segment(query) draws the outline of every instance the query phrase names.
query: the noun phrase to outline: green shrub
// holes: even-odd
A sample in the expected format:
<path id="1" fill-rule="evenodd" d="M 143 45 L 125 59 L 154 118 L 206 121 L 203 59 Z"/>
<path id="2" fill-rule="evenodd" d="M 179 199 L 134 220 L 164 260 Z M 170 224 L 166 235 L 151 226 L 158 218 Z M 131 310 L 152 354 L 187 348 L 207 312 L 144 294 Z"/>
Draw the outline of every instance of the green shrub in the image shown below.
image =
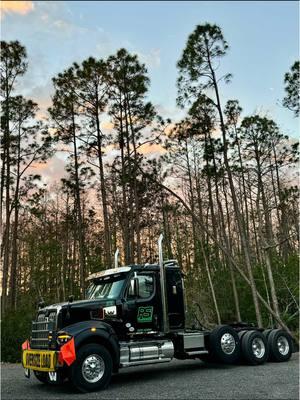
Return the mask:
<path id="1" fill-rule="evenodd" d="M 2 338 L 1 341 L 1 346 L 2 362 L 21 362 L 21 347 L 23 342 L 29 337 L 31 328 L 31 323 L 33 315 L 32 310 L 26 309 L 21 309 L 17 311 L 10 311 L 4 316 L 2 320 L 1 334 Z"/>

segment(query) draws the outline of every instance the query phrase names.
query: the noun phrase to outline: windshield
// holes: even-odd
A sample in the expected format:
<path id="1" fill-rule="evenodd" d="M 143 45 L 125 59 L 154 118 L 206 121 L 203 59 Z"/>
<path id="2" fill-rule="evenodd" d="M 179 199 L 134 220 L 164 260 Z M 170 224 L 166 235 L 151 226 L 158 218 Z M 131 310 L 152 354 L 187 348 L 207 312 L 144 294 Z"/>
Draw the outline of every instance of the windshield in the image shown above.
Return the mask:
<path id="1" fill-rule="evenodd" d="M 118 297 L 125 281 L 125 274 L 117 274 L 119 275 L 108 276 L 94 280 L 90 285 L 87 290 L 86 297 L 88 299 L 114 299 Z"/>

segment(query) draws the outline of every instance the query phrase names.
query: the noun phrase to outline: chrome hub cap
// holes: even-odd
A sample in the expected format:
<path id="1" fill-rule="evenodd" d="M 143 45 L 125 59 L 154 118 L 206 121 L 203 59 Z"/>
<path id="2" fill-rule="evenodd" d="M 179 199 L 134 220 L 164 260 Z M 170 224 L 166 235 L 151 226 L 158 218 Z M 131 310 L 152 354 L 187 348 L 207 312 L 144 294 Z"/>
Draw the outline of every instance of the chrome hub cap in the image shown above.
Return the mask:
<path id="1" fill-rule="evenodd" d="M 82 366 L 82 374 L 85 380 L 90 383 L 95 383 L 97 382 L 103 377 L 105 369 L 105 365 L 103 360 L 102 357 L 97 354 L 93 354 L 91 355 L 90 355 L 83 361 Z"/>
<path id="2" fill-rule="evenodd" d="M 288 341 L 284 336 L 280 336 L 279 338 L 278 336 L 277 343 L 278 351 L 279 351 L 281 355 L 287 355 L 289 351 L 289 345 Z"/>
<path id="3" fill-rule="evenodd" d="M 258 338 L 254 338 L 252 342 L 252 348 L 253 354 L 254 354 L 256 358 L 261 358 L 264 356 L 265 352 L 265 347 L 264 343 L 262 339 L 257 337 Z"/>
<path id="4" fill-rule="evenodd" d="M 235 349 L 236 345 L 234 337 L 229 333 L 225 333 L 221 338 L 221 347 L 224 353 L 229 355 L 233 353 Z"/>

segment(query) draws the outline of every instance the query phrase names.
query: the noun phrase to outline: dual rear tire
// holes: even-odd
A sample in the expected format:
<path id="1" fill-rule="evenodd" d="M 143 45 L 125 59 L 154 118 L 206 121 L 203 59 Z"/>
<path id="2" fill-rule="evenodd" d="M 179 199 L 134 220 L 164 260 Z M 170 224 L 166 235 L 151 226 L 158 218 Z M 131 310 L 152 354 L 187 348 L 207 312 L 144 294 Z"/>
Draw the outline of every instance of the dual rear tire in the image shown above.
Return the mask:
<path id="1" fill-rule="evenodd" d="M 265 336 L 261 332 L 254 330 L 244 331 L 239 332 L 239 336 L 241 341 L 242 355 L 243 360 L 247 363 L 251 365 L 259 365 L 264 363 L 268 359 L 269 353 L 268 348 L 268 344 Z"/>
<path id="2" fill-rule="evenodd" d="M 292 339 L 284 330 L 278 329 L 269 329 L 262 332 L 255 330 L 243 330 L 238 333 L 231 327 L 226 325 L 221 325 L 214 329 L 209 336 L 209 354 L 200 357 L 203 361 L 210 362 L 219 362 L 227 364 L 232 364 L 241 359 L 248 364 L 253 365 L 260 365 L 267 361 L 274 361 L 281 362 L 290 360 L 292 352 Z"/>
<path id="3" fill-rule="evenodd" d="M 293 350 L 293 344 L 291 336 L 288 333 L 281 329 L 275 329 L 267 334 L 268 345 L 269 351 L 269 361 L 282 362 L 288 361 L 291 357 Z"/>
<path id="4" fill-rule="evenodd" d="M 262 364 L 267 361 L 272 361 L 281 362 L 288 361 L 292 355 L 293 347 L 292 339 L 288 333 L 281 329 L 268 329 L 262 332 L 254 330 L 246 331 L 239 331 L 239 337 L 241 342 L 242 358 L 245 362 L 251 365 L 257 365 Z"/>

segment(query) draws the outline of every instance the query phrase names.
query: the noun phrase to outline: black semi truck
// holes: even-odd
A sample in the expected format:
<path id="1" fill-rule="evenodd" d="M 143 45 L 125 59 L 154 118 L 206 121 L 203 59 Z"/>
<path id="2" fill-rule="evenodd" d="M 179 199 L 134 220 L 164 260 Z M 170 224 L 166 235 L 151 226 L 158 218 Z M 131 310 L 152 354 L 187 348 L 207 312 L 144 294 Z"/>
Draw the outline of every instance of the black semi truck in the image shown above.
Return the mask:
<path id="1" fill-rule="evenodd" d="M 217 326 L 214 330 L 200 329 L 187 329 L 185 325 L 186 310 L 183 275 L 176 260 L 163 261 L 162 243 L 163 235 L 158 240 L 159 256 L 159 264 L 133 265 L 118 267 L 118 253 L 115 254 L 115 268 L 92 274 L 88 279 L 90 283 L 85 300 L 74 301 L 70 298 L 68 302 L 40 307 L 32 324 L 31 338 L 22 344 L 22 363 L 28 378 L 31 370 L 38 380 L 44 383 L 60 383 L 67 379 L 80 391 L 85 392 L 103 389 L 109 384 L 112 374 L 117 373 L 120 368 L 156 363 L 170 362 L 173 358 L 182 359 L 200 359 L 207 362 L 211 361 L 232 364 L 242 359 L 249 364 L 257 365 L 269 360 L 280 362 L 290 360 L 293 346 L 292 338 L 282 329 L 260 329 L 244 323 Z"/>

